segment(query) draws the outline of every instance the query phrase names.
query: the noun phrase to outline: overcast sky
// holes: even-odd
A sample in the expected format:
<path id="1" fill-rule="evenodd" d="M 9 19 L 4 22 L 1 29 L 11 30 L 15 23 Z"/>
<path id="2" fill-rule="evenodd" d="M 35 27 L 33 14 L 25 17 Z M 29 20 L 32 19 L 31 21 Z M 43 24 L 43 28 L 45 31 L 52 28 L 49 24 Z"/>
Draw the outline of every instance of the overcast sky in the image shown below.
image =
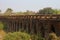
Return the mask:
<path id="1" fill-rule="evenodd" d="M 58 9 L 60 9 L 60 0 L 0 0 L 0 8 L 3 12 L 4 11 L 8 8 L 11 8 L 15 11 L 23 11 L 28 10 L 37 11 L 42 8 L 46 7 L 50 7 Z"/>

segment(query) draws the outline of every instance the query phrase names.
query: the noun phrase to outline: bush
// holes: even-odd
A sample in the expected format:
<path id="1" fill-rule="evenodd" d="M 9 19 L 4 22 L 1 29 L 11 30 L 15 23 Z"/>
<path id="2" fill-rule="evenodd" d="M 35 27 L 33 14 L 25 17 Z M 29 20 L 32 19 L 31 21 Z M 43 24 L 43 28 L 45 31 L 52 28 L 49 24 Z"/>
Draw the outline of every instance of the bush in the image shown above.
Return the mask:
<path id="1" fill-rule="evenodd" d="M 31 39 L 34 40 L 45 40 L 41 35 L 39 32 L 38 34 L 33 35 L 35 34 L 31 35 Z"/>
<path id="2" fill-rule="evenodd" d="M 13 32 L 15 33 L 10 33 L 6 34 L 6 35 L 3 40 L 29 40 L 30 39 L 30 35 L 26 33 L 22 32 Z"/>
<path id="3" fill-rule="evenodd" d="M 58 38 L 56 34 L 54 33 L 50 33 L 49 36 L 49 40 L 58 40 Z"/>
<path id="4" fill-rule="evenodd" d="M 2 22 L 0 22 L 0 30 L 3 30 L 4 26 Z"/>

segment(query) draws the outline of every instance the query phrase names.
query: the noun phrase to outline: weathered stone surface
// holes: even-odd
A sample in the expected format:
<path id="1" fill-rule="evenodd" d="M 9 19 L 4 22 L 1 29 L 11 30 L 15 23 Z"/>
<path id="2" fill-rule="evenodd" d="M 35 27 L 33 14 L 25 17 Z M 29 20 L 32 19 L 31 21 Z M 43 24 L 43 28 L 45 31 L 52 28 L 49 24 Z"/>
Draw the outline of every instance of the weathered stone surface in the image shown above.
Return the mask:
<path id="1" fill-rule="evenodd" d="M 40 32 L 42 33 L 42 36 L 47 38 L 48 34 L 52 32 L 55 32 L 59 37 L 60 35 L 60 15 L 3 15 L 1 16 L 0 17 L 0 21 L 4 22 L 5 23 L 7 27 L 6 31 L 8 32 L 21 31 L 19 30 L 25 31 L 32 34 L 36 34 Z"/>

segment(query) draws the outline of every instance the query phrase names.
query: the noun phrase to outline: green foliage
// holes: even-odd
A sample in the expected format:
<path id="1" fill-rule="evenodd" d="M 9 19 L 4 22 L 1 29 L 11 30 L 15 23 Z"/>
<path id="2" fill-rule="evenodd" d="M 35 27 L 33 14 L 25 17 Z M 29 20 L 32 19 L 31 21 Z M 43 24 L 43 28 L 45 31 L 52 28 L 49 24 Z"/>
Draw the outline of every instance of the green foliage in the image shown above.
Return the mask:
<path id="1" fill-rule="evenodd" d="M 31 35 L 31 39 L 34 40 L 45 40 L 41 35 L 39 32 L 36 36 L 36 34 L 34 35 L 35 34 Z"/>
<path id="2" fill-rule="evenodd" d="M 0 23 L 0 29 L 1 31 L 4 27 L 3 23 L 1 21 Z"/>
<path id="3" fill-rule="evenodd" d="M 6 34 L 6 35 L 3 40 L 31 40 L 29 39 L 34 40 L 46 40 L 41 36 L 40 32 L 39 34 L 34 34 L 30 36 L 30 35 L 24 32 L 12 32 L 14 33 L 10 33 Z"/>
<path id="4" fill-rule="evenodd" d="M 43 10 L 39 10 L 39 14 L 53 14 L 53 9 L 49 7 L 45 8 L 41 9 Z"/>
<path id="5" fill-rule="evenodd" d="M 60 10 L 56 9 L 52 9 L 54 10 L 54 14 L 60 14 Z"/>
<path id="6" fill-rule="evenodd" d="M 44 8 L 40 10 L 39 10 L 38 14 L 60 14 L 60 10 L 56 9 L 53 9 L 49 7 L 45 7 L 47 8 Z"/>
<path id="7" fill-rule="evenodd" d="M 12 14 L 12 11 L 14 11 L 10 8 L 8 8 L 4 14 L 4 15 L 8 15 Z"/>
<path id="8" fill-rule="evenodd" d="M 13 32 L 15 33 L 10 33 L 6 34 L 6 37 L 5 35 L 4 40 L 29 40 L 30 39 L 30 35 L 26 33 L 22 32 Z"/>
<path id="9" fill-rule="evenodd" d="M 26 12 L 16 12 L 15 16 L 16 15 L 35 15 L 35 12 L 27 10 Z"/>
<path id="10" fill-rule="evenodd" d="M 0 11 L 1 13 L 1 9 Z"/>

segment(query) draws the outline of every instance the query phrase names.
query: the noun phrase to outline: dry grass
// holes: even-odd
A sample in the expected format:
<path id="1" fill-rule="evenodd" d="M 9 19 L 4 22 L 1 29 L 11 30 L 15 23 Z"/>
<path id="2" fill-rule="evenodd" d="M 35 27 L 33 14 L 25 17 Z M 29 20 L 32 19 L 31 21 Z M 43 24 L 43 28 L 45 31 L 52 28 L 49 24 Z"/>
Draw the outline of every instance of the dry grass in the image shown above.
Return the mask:
<path id="1" fill-rule="evenodd" d="M 3 40 L 3 36 L 4 37 L 6 33 L 2 30 L 0 30 L 0 40 Z"/>

